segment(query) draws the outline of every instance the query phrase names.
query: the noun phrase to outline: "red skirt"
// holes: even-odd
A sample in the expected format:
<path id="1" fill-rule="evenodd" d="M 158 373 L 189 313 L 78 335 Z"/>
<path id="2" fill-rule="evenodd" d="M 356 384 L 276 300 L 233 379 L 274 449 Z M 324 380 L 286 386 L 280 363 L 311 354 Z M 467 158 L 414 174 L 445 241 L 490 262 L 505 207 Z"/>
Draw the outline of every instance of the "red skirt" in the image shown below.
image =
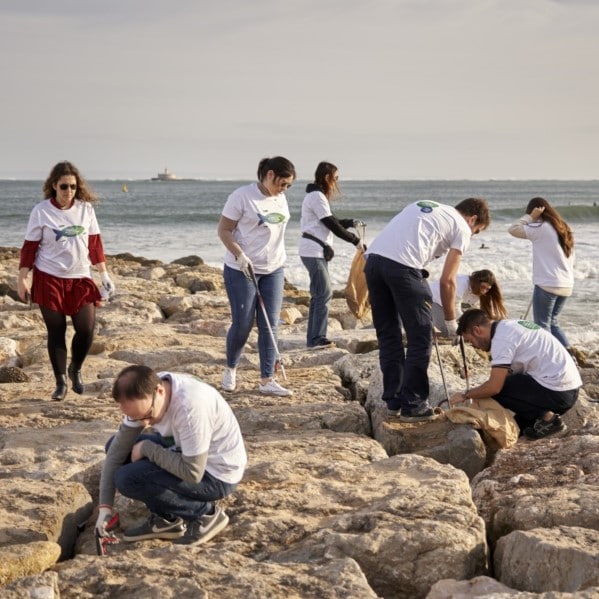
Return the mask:
<path id="1" fill-rule="evenodd" d="M 92 303 L 98 306 L 102 299 L 97 286 L 91 278 L 61 278 L 50 275 L 34 267 L 33 272 L 31 292 L 32 302 L 58 312 L 71 316 L 77 314 L 83 306 Z"/>

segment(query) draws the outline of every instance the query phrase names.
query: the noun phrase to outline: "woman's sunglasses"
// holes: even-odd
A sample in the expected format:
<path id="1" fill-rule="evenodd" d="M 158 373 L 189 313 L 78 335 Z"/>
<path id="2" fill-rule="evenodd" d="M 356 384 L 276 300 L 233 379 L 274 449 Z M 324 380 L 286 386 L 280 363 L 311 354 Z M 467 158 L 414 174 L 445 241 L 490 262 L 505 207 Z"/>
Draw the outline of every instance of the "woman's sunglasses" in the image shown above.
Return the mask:
<path id="1" fill-rule="evenodd" d="M 60 184 L 59 187 L 60 190 L 65 191 L 70 188 L 71 190 L 75 190 L 77 189 L 77 185 L 75 184 Z"/>

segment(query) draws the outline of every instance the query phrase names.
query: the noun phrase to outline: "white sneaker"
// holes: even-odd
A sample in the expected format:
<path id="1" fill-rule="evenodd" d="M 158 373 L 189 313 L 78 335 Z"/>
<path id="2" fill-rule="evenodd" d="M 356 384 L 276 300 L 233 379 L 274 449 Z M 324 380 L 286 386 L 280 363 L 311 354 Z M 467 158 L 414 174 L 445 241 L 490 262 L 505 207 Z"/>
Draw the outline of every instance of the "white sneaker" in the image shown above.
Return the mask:
<path id="1" fill-rule="evenodd" d="M 292 396 L 293 392 L 283 387 L 273 378 L 265 384 L 260 384 L 259 389 L 260 393 L 267 395 L 280 396 Z"/>
<path id="2" fill-rule="evenodd" d="M 236 384 L 236 368 L 232 368 L 226 367 L 223 374 L 221 385 L 223 391 L 231 392 L 235 390 Z"/>

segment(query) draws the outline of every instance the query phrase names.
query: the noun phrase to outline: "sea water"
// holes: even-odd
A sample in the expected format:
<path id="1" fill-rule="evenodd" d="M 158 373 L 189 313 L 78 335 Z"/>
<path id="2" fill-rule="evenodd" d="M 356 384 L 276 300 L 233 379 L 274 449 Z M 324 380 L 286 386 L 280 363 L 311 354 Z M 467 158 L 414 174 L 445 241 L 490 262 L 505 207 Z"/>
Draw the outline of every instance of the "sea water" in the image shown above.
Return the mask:
<path id="1" fill-rule="evenodd" d="M 360 219 L 366 223 L 366 243 L 373 239 L 391 218 L 410 202 L 426 199 L 454 205 L 468 197 L 485 197 L 490 204 L 492 221 L 490 228 L 474 237 L 462 261 L 460 272 L 466 273 L 483 268 L 491 269 L 498 279 L 511 317 L 520 317 L 526 312 L 532 293 L 532 258 L 530 242 L 510 236 L 507 231 L 509 225 L 522 215 L 529 200 L 537 196 L 545 197 L 569 223 L 573 230 L 576 244 L 575 281 L 574 295 L 566 302 L 560 321 L 572 344 L 589 349 L 599 349 L 599 248 L 596 231 L 599 220 L 599 181 L 347 181 L 342 183 L 342 197 L 331 204 L 337 217 Z M 224 249 L 216 233 L 219 216 L 228 195 L 245 181 L 94 181 L 89 184 L 99 197 L 96 211 L 107 255 L 125 252 L 168 262 L 184 256 L 198 255 L 209 265 L 222 266 Z M 21 247 L 30 210 L 42 197 L 42 181 L 0 181 L 0 220 L 2 224 L 0 245 Z M 286 236 L 287 262 L 286 279 L 300 288 L 308 288 L 308 275 L 298 256 L 299 222 L 306 181 L 296 181 L 287 194 L 291 213 Z M 352 245 L 335 238 L 335 256 L 329 267 L 335 289 L 344 287 L 355 250 Z M 441 258 L 428 267 L 432 278 L 439 277 L 443 262 Z"/>

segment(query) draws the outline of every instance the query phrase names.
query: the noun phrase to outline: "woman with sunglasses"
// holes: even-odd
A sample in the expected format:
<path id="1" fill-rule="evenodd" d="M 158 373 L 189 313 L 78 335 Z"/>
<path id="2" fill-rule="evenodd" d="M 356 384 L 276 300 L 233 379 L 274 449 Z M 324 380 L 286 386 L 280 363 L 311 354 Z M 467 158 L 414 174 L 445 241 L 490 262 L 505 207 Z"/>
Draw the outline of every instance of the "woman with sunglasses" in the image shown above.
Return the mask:
<path id="1" fill-rule="evenodd" d="M 219 237 L 226 249 L 224 271 L 224 281 L 231 308 L 232 323 L 227 335 L 226 344 L 227 362 L 221 385 L 223 391 L 234 392 L 236 385 L 236 369 L 255 319 L 257 323 L 261 378 L 258 390 L 264 395 L 287 396 L 293 394 L 274 379 L 277 349 L 274 344 L 280 315 L 284 285 L 284 265 L 286 261 L 284 234 L 290 215 L 285 192 L 296 178 L 295 166 L 287 159 L 279 156 L 261 160 L 258 167 L 257 182 L 240 187 L 229 196 L 222 211 L 217 231 Z M 258 289 L 264 305 L 264 312 L 259 305 Z M 264 313 L 269 317 L 267 324 Z"/>
<path id="2" fill-rule="evenodd" d="M 116 290 L 106 270 L 103 246 L 93 204 L 96 199 L 76 167 L 71 162 L 63 161 L 54 166 L 43 186 L 45 200 L 34 206 L 30 215 L 24 242 L 21 250 L 18 280 L 18 294 L 22 301 L 30 301 L 39 305 L 48 332 L 47 349 L 57 385 L 51 397 L 55 400 L 63 400 L 67 391 L 67 372 L 75 393 L 83 394 L 84 386 L 81 376 L 81 368 L 93 341 L 96 307 L 103 298 L 107 299 Z M 71 346 L 71 360 L 67 370 L 67 355 L 66 338 L 67 316 L 70 316 L 75 330 Z M 91 276 L 92 264 L 100 274 L 103 288 L 102 296 Z M 31 286 L 27 281 L 29 270 L 33 271 Z"/>

